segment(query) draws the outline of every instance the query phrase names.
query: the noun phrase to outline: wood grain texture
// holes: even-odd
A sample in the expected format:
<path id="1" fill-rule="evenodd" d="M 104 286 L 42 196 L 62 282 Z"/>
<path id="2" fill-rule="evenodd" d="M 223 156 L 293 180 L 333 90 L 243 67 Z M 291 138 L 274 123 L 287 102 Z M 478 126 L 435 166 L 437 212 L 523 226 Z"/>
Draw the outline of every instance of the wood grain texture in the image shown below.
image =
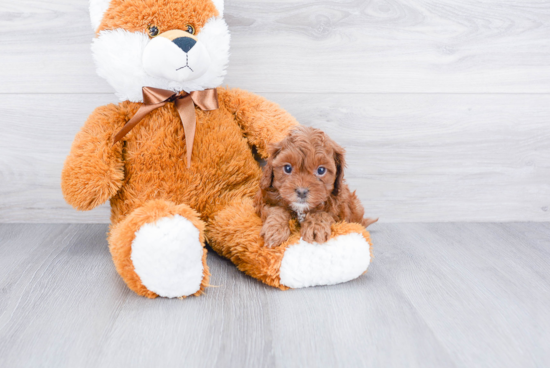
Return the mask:
<path id="1" fill-rule="evenodd" d="M 529 223 L 497 224 L 414 224 L 378 224 L 373 226 L 374 260 L 366 276 L 342 285 L 285 291 L 270 288 L 243 275 L 229 262 L 211 253 L 208 260 L 212 273 L 212 287 L 201 297 L 178 300 L 160 299 L 150 300 L 136 296 L 127 289 L 114 270 L 105 239 L 106 225 L 0 225 L 0 367 L 166 367 L 171 366 L 202 367 L 385 367 L 542 367 L 550 365 L 550 316 L 547 312 L 550 301 L 550 225 Z"/>
<path id="2" fill-rule="evenodd" d="M 226 17 L 232 33 L 232 51 L 227 83 L 257 92 L 388 93 L 392 92 L 505 93 L 550 93 L 550 3 L 545 0 L 485 0 L 362 1 L 350 0 L 336 2 L 303 0 L 266 1 L 250 0 L 227 0 Z M 2 56 L 0 60 L 0 93 L 111 93 L 112 89 L 96 75 L 89 47 L 93 36 L 88 15 L 88 0 L 20 0 L 0 3 L 0 25 L 6 32 L 1 32 Z"/>
<path id="3" fill-rule="evenodd" d="M 348 181 L 356 188 L 370 216 L 380 216 L 382 221 L 549 221 L 550 181 L 548 140 L 550 136 L 550 3 L 545 0 L 503 1 L 499 0 L 347 1 L 334 2 L 301 0 L 264 1 L 227 0 L 226 17 L 232 33 L 232 55 L 226 84 L 258 92 L 277 102 L 294 114 L 303 124 L 321 127 L 348 149 Z M 0 222 L 108 222 L 108 205 L 87 213 L 76 212 L 63 202 L 59 188 L 60 170 L 73 138 L 89 113 L 97 106 L 116 101 L 109 86 L 96 75 L 89 46 L 93 35 L 89 21 L 88 0 L 22 0 L 0 3 L 0 40 L 2 47 L 0 62 L 0 167 Z"/>
<path id="4" fill-rule="evenodd" d="M 352 189 L 356 188 L 369 216 L 380 216 L 382 222 L 428 221 L 549 221 L 550 199 L 550 95 L 475 95 L 401 94 L 397 95 L 341 94 L 336 95 L 278 94 L 272 93 L 263 95 L 280 104 L 305 124 L 321 128 L 347 149 L 348 167 L 346 177 Z M 0 102 L 0 197 L 0 222 L 108 222 L 109 208 L 105 206 L 86 213 L 77 212 L 64 203 L 60 190 L 60 172 L 74 136 L 89 114 L 96 107 L 116 100 L 112 95 L 17 95 L 4 97 Z M 35 107 L 29 109 L 30 99 Z"/>

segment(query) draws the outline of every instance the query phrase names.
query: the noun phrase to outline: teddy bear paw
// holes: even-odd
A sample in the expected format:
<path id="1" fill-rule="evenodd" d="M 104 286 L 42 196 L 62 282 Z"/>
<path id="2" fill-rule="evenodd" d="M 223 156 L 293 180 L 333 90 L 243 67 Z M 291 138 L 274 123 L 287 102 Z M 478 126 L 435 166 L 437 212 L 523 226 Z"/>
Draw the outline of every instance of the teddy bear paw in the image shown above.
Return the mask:
<path id="1" fill-rule="evenodd" d="M 291 288 L 299 288 L 323 285 L 331 285 L 346 282 L 356 278 L 366 272 L 371 259 L 369 242 L 359 233 L 351 233 L 332 238 L 323 243 L 309 243 L 302 239 L 297 243 L 288 247 L 281 262 L 280 279 L 281 284 Z"/>
<path id="2" fill-rule="evenodd" d="M 142 225 L 135 234 L 135 238 L 132 244 L 132 250 L 131 257 L 136 273 L 140 278 L 142 283 L 146 288 L 160 296 L 171 298 L 189 296 L 199 291 L 204 276 L 203 255 L 203 246 L 200 240 L 199 230 L 186 218 L 179 215 L 171 217 L 165 217 L 155 222 Z"/>

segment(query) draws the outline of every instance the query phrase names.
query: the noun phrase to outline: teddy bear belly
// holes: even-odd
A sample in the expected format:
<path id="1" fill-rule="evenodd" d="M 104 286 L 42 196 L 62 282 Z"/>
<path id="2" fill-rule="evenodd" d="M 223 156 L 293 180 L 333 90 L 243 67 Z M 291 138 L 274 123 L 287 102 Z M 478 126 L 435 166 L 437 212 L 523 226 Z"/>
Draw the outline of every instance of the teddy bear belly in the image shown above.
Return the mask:
<path id="1" fill-rule="evenodd" d="M 257 189 L 261 170 L 240 128 L 230 116 L 221 119 L 218 113 L 217 119 L 206 120 L 202 114 L 197 124 L 190 169 L 187 166 L 184 134 L 180 122 L 176 121 L 163 129 L 152 130 L 146 123 L 127 140 L 125 159 L 125 183 L 116 196 L 111 199 L 112 214 L 110 219 L 114 225 L 136 208 L 153 199 L 164 199 L 178 204 L 184 203 L 199 212 L 202 220 L 207 221 L 228 203 L 235 199 L 254 195 Z"/>

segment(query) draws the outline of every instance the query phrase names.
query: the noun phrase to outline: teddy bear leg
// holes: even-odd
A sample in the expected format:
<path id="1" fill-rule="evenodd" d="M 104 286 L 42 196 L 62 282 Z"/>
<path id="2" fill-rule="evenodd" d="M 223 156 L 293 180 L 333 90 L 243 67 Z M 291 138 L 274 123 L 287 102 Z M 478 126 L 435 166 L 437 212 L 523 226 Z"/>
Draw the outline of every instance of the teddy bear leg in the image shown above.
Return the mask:
<path id="1" fill-rule="evenodd" d="M 283 289 L 336 284 L 355 279 L 366 272 L 372 257 L 370 235 L 362 225 L 353 223 L 337 223 L 333 225 L 331 238 L 325 244 L 311 244 L 300 239 L 299 229 L 293 229 L 290 238 L 279 247 L 269 248 L 263 246 L 263 239 L 260 235 L 262 220 L 256 215 L 250 198 L 234 202 L 219 212 L 207 226 L 207 237 L 212 248 L 219 254 L 231 260 L 243 272 L 271 286 Z"/>
<path id="2" fill-rule="evenodd" d="M 210 274 L 206 261 L 207 251 L 204 247 L 204 224 L 195 211 L 185 204 L 175 205 L 174 203 L 162 200 L 152 200 L 132 212 L 120 222 L 113 226 L 109 235 L 109 241 L 110 249 L 116 269 L 131 290 L 140 295 L 152 298 L 159 296 L 171 298 L 176 297 L 186 297 L 192 295 L 200 295 L 208 284 Z"/>

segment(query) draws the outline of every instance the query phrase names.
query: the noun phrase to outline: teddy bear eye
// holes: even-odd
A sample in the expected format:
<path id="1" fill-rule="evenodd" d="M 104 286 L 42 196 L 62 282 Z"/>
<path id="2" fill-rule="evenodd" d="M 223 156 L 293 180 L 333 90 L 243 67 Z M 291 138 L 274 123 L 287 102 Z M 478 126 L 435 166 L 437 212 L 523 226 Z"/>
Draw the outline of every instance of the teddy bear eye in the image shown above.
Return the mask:
<path id="1" fill-rule="evenodd" d="M 185 27 L 187 27 L 186 31 L 191 34 L 195 34 L 195 28 L 191 25 L 189 24 Z"/>
<path id="2" fill-rule="evenodd" d="M 326 168 L 322 166 L 318 167 L 317 171 L 317 175 L 322 176 L 326 173 Z"/>
<path id="3" fill-rule="evenodd" d="M 159 34 L 159 30 L 158 27 L 154 26 L 149 26 L 148 29 L 150 38 L 151 37 L 155 37 Z"/>
<path id="4" fill-rule="evenodd" d="M 290 174 L 292 171 L 292 166 L 290 164 L 286 164 L 285 166 L 284 164 L 284 172 L 288 174 Z"/>

